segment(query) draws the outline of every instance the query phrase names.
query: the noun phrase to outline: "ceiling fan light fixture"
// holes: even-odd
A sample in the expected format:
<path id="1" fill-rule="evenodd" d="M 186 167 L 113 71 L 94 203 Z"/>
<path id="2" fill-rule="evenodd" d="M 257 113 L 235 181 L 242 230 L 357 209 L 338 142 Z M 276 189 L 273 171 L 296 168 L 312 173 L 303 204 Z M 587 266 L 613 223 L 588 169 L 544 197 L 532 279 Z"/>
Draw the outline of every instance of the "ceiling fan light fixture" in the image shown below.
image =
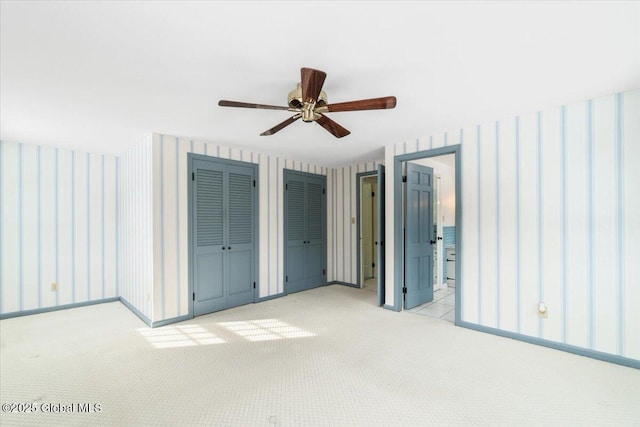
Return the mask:
<path id="1" fill-rule="evenodd" d="M 302 92 L 301 85 L 302 84 L 298 83 L 295 89 L 288 94 L 288 104 L 290 108 L 299 109 L 303 109 L 304 103 L 302 97 Z M 328 104 L 328 100 L 327 95 L 325 91 L 321 91 L 317 101 L 315 105 L 318 107 L 326 106 Z"/>

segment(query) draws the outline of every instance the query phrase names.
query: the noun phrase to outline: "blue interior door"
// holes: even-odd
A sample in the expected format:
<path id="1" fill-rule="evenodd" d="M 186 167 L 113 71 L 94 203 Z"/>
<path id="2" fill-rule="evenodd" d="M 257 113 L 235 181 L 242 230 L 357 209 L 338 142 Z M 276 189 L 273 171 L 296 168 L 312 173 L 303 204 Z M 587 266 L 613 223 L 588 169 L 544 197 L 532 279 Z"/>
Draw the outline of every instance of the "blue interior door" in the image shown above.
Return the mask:
<path id="1" fill-rule="evenodd" d="M 210 162 L 194 160 L 193 169 L 195 179 L 193 195 L 194 215 L 194 248 L 193 252 L 194 262 L 194 315 L 200 315 L 226 308 L 225 271 L 223 267 L 225 262 L 223 249 L 224 245 L 224 183 L 225 165 Z"/>
<path id="2" fill-rule="evenodd" d="M 257 215 L 255 178 L 256 170 L 254 165 L 243 166 L 238 162 L 223 161 L 193 160 L 193 188 L 192 211 L 194 213 L 193 226 L 193 316 L 200 315 L 252 302 L 255 298 L 255 268 L 257 253 L 257 230 L 256 219 Z"/>
<path id="3" fill-rule="evenodd" d="M 433 243 L 435 245 L 433 221 L 433 169 L 429 167 L 407 162 L 407 180 L 405 190 L 405 225 L 406 229 L 405 236 L 405 310 L 433 300 Z"/>
<path id="4" fill-rule="evenodd" d="M 377 224 L 378 230 L 377 261 L 376 265 L 378 305 L 381 306 L 385 304 L 385 248 L 384 244 L 385 236 L 385 169 L 384 165 L 378 165 L 378 195 L 377 200 L 378 220 Z"/>
<path id="5" fill-rule="evenodd" d="M 298 292 L 326 284 L 326 213 L 325 178 L 317 175 L 285 170 L 285 283 L 285 289 L 287 293 Z"/>
<path id="6" fill-rule="evenodd" d="M 253 167 L 227 165 L 228 206 L 227 213 L 227 226 L 226 266 L 228 285 L 227 308 L 249 303 L 254 301 L 254 274 L 253 267 L 254 263 L 256 234 L 254 216 L 255 218 L 255 209 L 253 193 L 254 171 Z"/>

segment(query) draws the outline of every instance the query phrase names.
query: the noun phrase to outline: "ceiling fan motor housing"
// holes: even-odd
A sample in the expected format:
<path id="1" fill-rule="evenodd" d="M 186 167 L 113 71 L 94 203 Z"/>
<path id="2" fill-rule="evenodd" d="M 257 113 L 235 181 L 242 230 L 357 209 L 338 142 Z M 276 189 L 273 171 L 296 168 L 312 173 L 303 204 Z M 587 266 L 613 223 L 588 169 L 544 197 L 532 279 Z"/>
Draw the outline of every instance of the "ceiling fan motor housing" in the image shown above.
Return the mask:
<path id="1" fill-rule="evenodd" d="M 288 94 L 288 104 L 290 108 L 299 109 L 304 109 L 304 102 L 302 98 L 302 92 L 301 85 L 302 84 L 298 83 L 296 88 Z M 328 99 L 325 91 L 321 91 L 315 104 L 314 107 L 322 107 L 328 105 Z M 315 119 L 309 120 L 305 120 L 304 114 L 302 118 L 305 121 L 312 121 Z"/>

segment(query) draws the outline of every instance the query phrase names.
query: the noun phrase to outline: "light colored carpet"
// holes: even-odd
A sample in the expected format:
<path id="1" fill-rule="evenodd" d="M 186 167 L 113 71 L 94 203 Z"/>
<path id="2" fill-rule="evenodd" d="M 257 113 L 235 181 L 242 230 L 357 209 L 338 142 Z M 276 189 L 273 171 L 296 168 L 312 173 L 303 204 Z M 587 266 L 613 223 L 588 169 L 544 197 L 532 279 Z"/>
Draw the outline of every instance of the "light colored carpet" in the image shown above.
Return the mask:
<path id="1" fill-rule="evenodd" d="M 0 413 L 0 425 L 108 425 L 335 426 L 409 425 L 602 426 L 640 425 L 640 371 L 529 344 L 455 327 L 452 323 L 407 312 L 397 313 L 375 307 L 375 293 L 334 285 L 200 317 L 187 322 L 151 330 L 118 302 L 1 321 L 0 403 L 34 403 L 39 412 L 27 414 Z M 43 413 L 40 408 L 58 404 L 67 405 L 81 403 L 100 403 L 100 413 Z"/>

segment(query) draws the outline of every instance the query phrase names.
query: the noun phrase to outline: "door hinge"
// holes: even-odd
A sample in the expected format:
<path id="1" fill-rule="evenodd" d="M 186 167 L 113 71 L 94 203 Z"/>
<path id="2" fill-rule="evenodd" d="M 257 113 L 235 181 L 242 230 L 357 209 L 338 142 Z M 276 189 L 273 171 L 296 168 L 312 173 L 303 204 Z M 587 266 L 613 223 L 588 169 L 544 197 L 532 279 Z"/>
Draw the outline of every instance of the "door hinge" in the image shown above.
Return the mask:
<path id="1" fill-rule="evenodd" d="M 285 276 L 285 282 L 288 282 L 288 276 Z"/>
<path id="2" fill-rule="evenodd" d="M 325 188 L 323 188 L 322 193 L 324 196 L 325 192 Z"/>
<path id="3" fill-rule="evenodd" d="M 253 180 L 253 187 L 256 187 L 256 180 Z"/>
<path id="4" fill-rule="evenodd" d="M 375 266 L 375 263 L 372 263 L 372 268 L 375 268 L 376 264 Z"/>
<path id="5" fill-rule="evenodd" d="M 253 282 L 253 289 L 256 289 L 256 282 Z"/>
<path id="6" fill-rule="evenodd" d="M 192 300 L 195 301 L 195 291 L 192 295 Z"/>
<path id="7" fill-rule="evenodd" d="M 288 184 L 285 184 L 285 190 L 288 190 Z"/>
<path id="8" fill-rule="evenodd" d="M 323 276 L 326 275 L 326 269 L 323 269 Z"/>
<path id="9" fill-rule="evenodd" d="M 196 180 L 195 179 L 195 172 L 192 172 L 192 181 Z"/>
<path id="10" fill-rule="evenodd" d="M 407 176 L 406 175 L 402 177 L 402 182 L 407 182 Z"/>
<path id="11" fill-rule="evenodd" d="M 373 197 L 375 197 L 375 192 L 372 192 L 371 195 Z"/>
<path id="12" fill-rule="evenodd" d="M 402 293 L 405 294 L 407 293 L 407 288 L 405 287 L 402 288 Z"/>

